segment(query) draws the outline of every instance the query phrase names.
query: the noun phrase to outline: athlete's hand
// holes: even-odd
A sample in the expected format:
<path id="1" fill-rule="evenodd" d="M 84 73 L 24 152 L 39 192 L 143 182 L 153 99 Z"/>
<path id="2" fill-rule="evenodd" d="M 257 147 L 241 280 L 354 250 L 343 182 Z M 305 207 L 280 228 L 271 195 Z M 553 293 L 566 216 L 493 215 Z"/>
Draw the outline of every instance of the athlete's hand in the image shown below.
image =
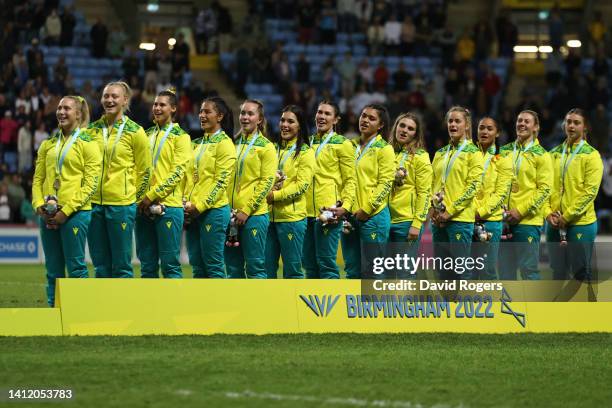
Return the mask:
<path id="1" fill-rule="evenodd" d="M 249 216 L 245 213 L 242 211 L 238 210 L 236 214 L 236 224 L 240 226 L 244 225 L 246 222 Z"/>
<path id="2" fill-rule="evenodd" d="M 523 218 L 519 211 L 517 209 L 513 208 L 508 211 L 508 217 L 507 219 L 510 224 L 518 224 L 521 220 Z"/>
<path id="3" fill-rule="evenodd" d="M 336 218 L 336 220 L 332 222 L 336 223 L 349 212 L 346 209 L 342 207 L 337 207 L 339 208 L 330 208 L 330 210 L 334 215 Z"/>
<path id="4" fill-rule="evenodd" d="M 443 224 L 449 221 L 451 217 L 451 215 L 446 211 L 442 212 L 444 213 L 439 213 L 437 217 L 437 221 L 441 224 Z"/>
<path id="5" fill-rule="evenodd" d="M 44 210 L 45 207 L 44 206 L 40 206 L 36 208 L 36 214 L 40 216 L 44 217 L 46 214 Z"/>
<path id="6" fill-rule="evenodd" d="M 559 216 L 558 219 L 558 224 L 557 224 L 559 229 L 567 229 L 568 225 L 567 219 L 566 221 L 563 217 L 564 216 Z"/>
<path id="7" fill-rule="evenodd" d="M 416 241 L 418 238 L 420 231 L 421 230 L 415 227 L 410 227 L 408 237 L 408 241 Z"/>
<path id="8" fill-rule="evenodd" d="M 266 200 L 268 204 L 273 204 L 274 200 L 272 199 L 274 198 L 273 193 L 271 190 L 266 197 Z"/>
<path id="9" fill-rule="evenodd" d="M 559 216 L 555 213 L 550 213 L 546 218 L 546 220 L 553 228 L 558 229 L 559 227 L 558 222 L 559 224 Z"/>
<path id="10" fill-rule="evenodd" d="M 355 218 L 359 221 L 364 222 L 368 221 L 370 217 L 370 215 L 363 210 L 361 208 L 354 213 Z"/>
<path id="11" fill-rule="evenodd" d="M 145 196 L 139 204 L 137 209 L 139 214 L 143 214 L 152 204 L 152 202 L 149 198 Z"/>
<path id="12" fill-rule="evenodd" d="M 54 226 L 57 225 L 61 225 L 65 223 L 68 217 L 66 215 L 63 211 L 59 210 L 53 217 L 51 217 L 47 220 L 47 224 Z"/>
<path id="13" fill-rule="evenodd" d="M 200 214 L 200 213 L 196 206 L 192 204 L 192 205 L 185 209 L 185 212 L 188 216 L 192 220 L 197 218 Z"/>

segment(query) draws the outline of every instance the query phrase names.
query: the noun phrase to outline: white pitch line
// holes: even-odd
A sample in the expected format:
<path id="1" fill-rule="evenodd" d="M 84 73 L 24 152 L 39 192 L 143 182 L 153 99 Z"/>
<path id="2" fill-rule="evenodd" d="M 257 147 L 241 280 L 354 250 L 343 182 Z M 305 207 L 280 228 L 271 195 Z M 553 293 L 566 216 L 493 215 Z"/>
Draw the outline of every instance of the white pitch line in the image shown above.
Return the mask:
<path id="1" fill-rule="evenodd" d="M 462 404 L 455 406 L 447 404 L 437 404 L 430 406 L 424 405 L 420 403 L 414 403 L 409 401 L 389 400 L 371 400 L 354 398 L 326 397 L 328 398 L 305 395 L 299 395 L 279 394 L 266 392 L 260 393 L 248 390 L 240 392 L 225 392 L 224 394 L 227 398 L 240 399 L 238 398 L 284 401 L 312 402 L 330 405 L 340 405 L 361 407 L 400 408 L 467 408 Z"/>

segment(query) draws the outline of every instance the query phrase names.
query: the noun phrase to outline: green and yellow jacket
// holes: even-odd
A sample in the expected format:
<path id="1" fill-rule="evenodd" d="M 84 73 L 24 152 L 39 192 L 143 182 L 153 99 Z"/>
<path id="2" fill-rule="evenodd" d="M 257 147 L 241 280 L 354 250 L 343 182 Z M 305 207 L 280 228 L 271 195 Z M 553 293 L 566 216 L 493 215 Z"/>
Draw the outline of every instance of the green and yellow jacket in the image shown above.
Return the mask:
<path id="1" fill-rule="evenodd" d="M 481 179 L 480 187 L 474 201 L 475 210 L 481 218 L 487 221 L 501 221 L 503 217 L 503 210 L 502 206 L 506 203 L 510 191 L 512 180 L 512 162 L 510 158 L 495 154 L 495 146 L 491 146 L 487 152 L 483 153 L 484 167 Z"/>

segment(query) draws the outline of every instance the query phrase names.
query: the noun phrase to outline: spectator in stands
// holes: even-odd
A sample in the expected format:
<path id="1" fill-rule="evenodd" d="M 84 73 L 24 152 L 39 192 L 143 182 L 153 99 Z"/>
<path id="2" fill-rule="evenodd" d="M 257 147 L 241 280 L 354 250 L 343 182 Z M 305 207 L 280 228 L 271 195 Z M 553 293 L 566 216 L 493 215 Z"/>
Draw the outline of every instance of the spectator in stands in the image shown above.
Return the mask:
<path id="1" fill-rule="evenodd" d="M 65 58 L 64 55 L 60 55 L 60 56 L 57 61 L 53 68 L 53 77 L 54 81 L 64 83 L 68 75 L 68 68 L 65 62 Z"/>
<path id="2" fill-rule="evenodd" d="M 127 41 L 127 35 L 120 24 L 113 24 L 111 32 L 108 39 L 108 53 L 111 58 L 119 58 L 123 56 L 124 52 L 125 45 Z"/>
<path id="3" fill-rule="evenodd" d="M 342 94 L 350 97 L 355 90 L 356 81 L 357 77 L 357 67 L 353 61 L 352 56 L 350 52 L 346 52 L 343 59 L 339 64 L 337 68 L 340 77 L 341 83 Z"/>
<path id="4" fill-rule="evenodd" d="M 416 26 L 414 25 L 412 17 L 410 15 L 406 15 L 402 23 L 401 32 L 401 43 L 400 48 L 402 56 L 407 56 L 412 54 L 414 49 L 414 45 L 416 40 Z"/>
<path id="5" fill-rule="evenodd" d="M 372 68 L 369 64 L 369 58 L 363 58 L 358 67 L 357 74 L 358 75 L 357 80 L 359 84 L 364 84 L 369 91 L 373 83 L 374 76 L 374 72 Z M 357 110 L 360 111 L 362 110 Z"/>
<path id="6" fill-rule="evenodd" d="M 385 63 L 384 60 L 381 60 L 378 65 L 373 75 L 374 79 L 374 87 L 376 91 L 381 92 L 386 92 L 390 75 Z"/>
<path id="7" fill-rule="evenodd" d="M 396 54 L 399 50 L 402 30 L 402 25 L 397 19 L 396 15 L 391 15 L 389 19 L 384 26 L 384 42 L 388 50 Z"/>
<path id="8" fill-rule="evenodd" d="M 252 81 L 255 83 L 266 83 L 270 80 L 269 76 L 270 62 L 269 51 L 262 45 L 260 45 L 255 49 L 252 61 L 253 64 L 252 69 Z"/>
<path id="9" fill-rule="evenodd" d="M 136 51 L 130 48 L 127 48 L 123 60 L 122 65 L 123 73 L 125 78 L 131 78 L 139 75 L 140 67 L 140 60 L 136 53 Z M 151 53 L 150 51 L 147 53 Z"/>
<path id="10" fill-rule="evenodd" d="M 100 17 L 98 17 L 95 24 L 91 27 L 90 36 L 92 43 L 92 54 L 94 58 L 104 58 L 106 55 L 106 51 L 108 36 L 108 30 L 106 26 Z"/>
<path id="11" fill-rule="evenodd" d="M 332 44 L 336 42 L 336 32 L 338 27 L 337 14 L 336 10 L 331 1 L 332 0 L 323 0 L 322 4 L 322 8 L 318 19 L 318 23 L 320 43 L 325 44 Z"/>
<path id="12" fill-rule="evenodd" d="M 485 95 L 487 99 L 487 113 L 490 112 L 493 105 L 493 99 L 497 96 L 501 89 L 501 81 L 498 75 L 487 65 L 485 74 L 482 80 L 482 85 Z"/>
<path id="13" fill-rule="evenodd" d="M 45 34 L 46 32 L 45 43 L 48 45 L 58 45 L 59 43 L 62 28 L 61 21 L 56 9 L 53 9 L 47 18 L 45 24 Z"/>
<path id="14" fill-rule="evenodd" d="M 367 30 L 367 36 L 369 49 L 369 53 L 372 57 L 378 55 L 382 53 L 382 47 L 384 40 L 384 35 L 385 35 L 383 22 L 380 16 L 375 16 L 371 24 Z"/>
<path id="15" fill-rule="evenodd" d="M 298 30 L 298 38 L 301 43 L 310 44 L 314 39 L 314 30 L 316 23 L 316 18 L 317 14 L 312 0 L 301 0 L 298 4 L 299 9 L 297 18 Z"/>
<path id="16" fill-rule="evenodd" d="M 39 148 L 41 143 L 48 138 L 49 138 L 49 134 L 46 129 L 45 124 L 42 120 L 38 125 L 38 126 L 34 134 L 34 151 L 38 151 L 38 147 Z"/>
<path id="17" fill-rule="evenodd" d="M 590 37 L 590 46 L 593 48 L 591 49 L 596 51 L 600 49 L 603 49 L 606 32 L 607 31 L 606 26 L 603 20 L 603 15 L 601 11 L 595 12 L 593 21 L 588 26 Z"/>
<path id="18" fill-rule="evenodd" d="M 304 53 L 300 53 L 298 60 L 296 63 L 295 71 L 295 75 L 296 81 L 300 84 L 307 84 L 310 80 L 310 64 L 307 60 Z"/>
<path id="19" fill-rule="evenodd" d="M 61 27 L 60 46 L 72 46 L 73 42 L 74 35 L 74 31 L 76 24 L 76 18 L 74 14 L 74 5 L 69 6 L 64 8 L 64 11 L 61 17 Z"/>
<path id="20" fill-rule="evenodd" d="M 444 67 L 449 67 L 454 59 L 455 51 L 456 51 L 457 37 L 451 26 L 447 24 L 444 29 L 438 32 L 436 36 L 436 42 L 440 47 L 442 51 L 442 63 Z"/>
<path id="21" fill-rule="evenodd" d="M 477 61 L 485 60 L 489 57 L 492 43 L 493 43 L 493 33 L 489 23 L 487 19 L 481 18 L 474 28 L 475 57 Z"/>
<path id="22" fill-rule="evenodd" d="M 462 35 L 457 44 L 457 53 L 461 62 L 469 62 L 474 58 L 475 54 L 475 44 L 473 39 L 472 39 L 466 30 Z"/>
<path id="23" fill-rule="evenodd" d="M 36 62 L 39 57 L 44 60 L 44 57 L 39 47 L 39 41 L 36 37 L 31 40 L 31 46 L 27 52 L 26 56 L 28 64 L 28 71 L 32 71 Z"/>
<path id="24" fill-rule="evenodd" d="M 11 220 L 14 223 L 19 223 L 23 222 L 20 218 L 20 212 L 21 202 L 25 199 L 26 195 L 25 190 L 22 185 L 22 176 L 18 173 L 14 173 L 9 179 L 7 186 L 8 204 L 11 210 L 12 215 Z"/>
<path id="25" fill-rule="evenodd" d="M 228 9 L 217 1 L 214 1 L 212 6 L 215 8 L 217 17 L 218 53 L 226 52 L 230 49 L 233 30 L 233 22 L 231 14 Z M 293 6 L 288 6 L 283 10 L 293 10 Z"/>
<path id="26" fill-rule="evenodd" d="M 0 223 L 11 223 L 11 210 L 8 204 L 8 187 L 3 181 L 0 185 Z"/>
<path id="27" fill-rule="evenodd" d="M 18 46 L 16 52 L 12 58 L 13 67 L 17 76 L 19 82 L 19 86 L 23 86 L 29 77 L 28 66 L 27 61 L 24 54 L 21 46 Z"/>
<path id="28" fill-rule="evenodd" d="M 32 168 L 32 160 L 33 156 L 32 151 L 32 124 L 31 120 L 26 120 L 23 126 L 19 129 L 17 141 L 18 161 L 18 172 L 22 173 L 28 171 Z"/>
<path id="29" fill-rule="evenodd" d="M 40 78 L 46 80 L 48 76 L 48 71 L 47 67 L 44 63 L 44 58 L 42 53 L 36 54 L 35 59 L 33 63 L 29 68 L 29 78 L 36 80 Z"/>
<path id="30" fill-rule="evenodd" d="M 358 27 L 358 19 L 356 13 L 358 1 L 356 0 L 337 0 L 338 20 L 338 27 L 340 32 L 352 33 L 356 31 Z"/>
<path id="31" fill-rule="evenodd" d="M 355 10 L 355 14 L 357 18 L 359 26 L 362 31 L 366 31 L 371 19 L 373 7 L 373 2 L 370 0 L 356 0 L 357 4 Z"/>
<path id="32" fill-rule="evenodd" d="M 510 19 L 510 17 L 507 11 L 502 11 L 499 15 L 496 20 L 497 37 L 499 45 L 499 52 L 501 57 L 512 57 L 514 52 L 513 49 L 518 42 L 518 30 L 515 24 Z"/>
<path id="33" fill-rule="evenodd" d="M 11 110 L 6 110 L 4 116 L 0 121 L 0 158 L 6 161 L 6 152 L 15 152 L 16 148 L 17 137 L 17 133 L 19 128 L 19 124 L 13 119 L 13 115 Z"/>
<path id="34" fill-rule="evenodd" d="M 179 33 L 177 37 L 177 41 L 175 45 L 172 50 L 172 63 L 173 77 L 176 78 L 180 76 L 185 71 L 189 71 L 189 60 L 190 50 L 189 45 L 185 42 L 185 38 L 183 33 Z"/>
<path id="35" fill-rule="evenodd" d="M 392 74 L 393 86 L 394 91 L 402 93 L 407 91 L 411 79 L 411 75 L 406 70 L 405 64 L 402 61 L 399 65 L 397 70 Z"/>
<path id="36" fill-rule="evenodd" d="M 560 50 L 560 48 L 563 44 L 564 29 L 564 25 L 559 8 L 556 5 L 550 12 L 548 20 L 548 29 L 550 45 L 552 46 L 553 50 Z"/>

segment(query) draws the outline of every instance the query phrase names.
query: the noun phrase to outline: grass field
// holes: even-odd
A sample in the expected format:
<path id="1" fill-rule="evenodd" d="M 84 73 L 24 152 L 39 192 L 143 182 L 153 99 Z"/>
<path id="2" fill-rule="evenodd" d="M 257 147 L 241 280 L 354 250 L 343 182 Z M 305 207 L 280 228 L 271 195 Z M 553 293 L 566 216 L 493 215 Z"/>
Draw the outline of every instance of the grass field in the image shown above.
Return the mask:
<path id="1" fill-rule="evenodd" d="M 612 396 L 612 334 L 563 334 L 477 335 L 455 334 L 386 334 L 368 335 L 351 334 L 243 336 L 189 336 L 0 338 L 0 406 L 40 406 L 40 402 L 7 402 L 7 389 L 31 389 L 68 388 L 74 390 L 74 401 L 51 404 L 78 407 L 221 407 L 395 407 L 399 408 L 458 407 L 590 407 L 609 406 Z M 44 268 L 40 265 L 0 266 L 0 307 L 46 307 Z M 191 269 L 185 267 L 185 277 L 191 277 Z"/>
<path id="2" fill-rule="evenodd" d="M 191 407 L 248 406 L 267 407 L 321 406 L 396 407 L 608 407 L 612 396 L 612 335 L 450 335 L 424 334 L 402 335 L 349 335 L 208 336 L 144 337 L 0 338 L 0 389 L 66 387 L 74 390 L 75 400 L 66 406 L 144 407 L 180 406 Z"/>

